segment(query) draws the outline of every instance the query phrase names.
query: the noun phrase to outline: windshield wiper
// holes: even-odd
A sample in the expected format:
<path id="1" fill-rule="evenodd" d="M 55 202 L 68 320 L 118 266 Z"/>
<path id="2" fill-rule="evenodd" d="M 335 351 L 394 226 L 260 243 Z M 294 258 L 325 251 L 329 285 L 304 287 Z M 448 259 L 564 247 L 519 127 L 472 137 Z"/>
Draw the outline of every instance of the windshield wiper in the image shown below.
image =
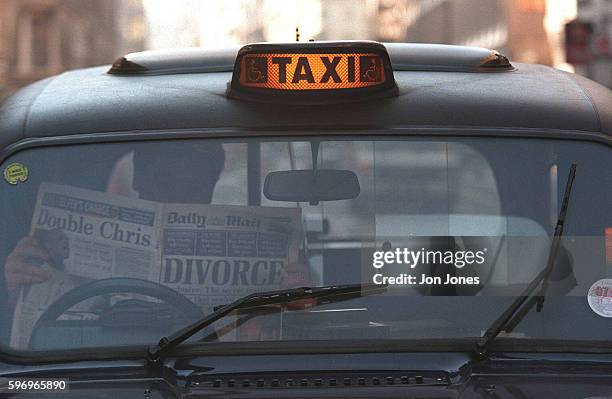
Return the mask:
<path id="1" fill-rule="evenodd" d="M 245 296 L 229 304 L 218 307 L 211 313 L 203 318 L 183 328 L 167 337 L 163 337 L 157 345 L 149 347 L 146 358 L 147 364 L 152 365 L 160 364 L 161 357 L 200 331 L 236 310 L 278 304 L 283 304 L 304 299 L 318 299 L 322 300 L 318 305 L 325 303 L 338 302 L 363 296 L 382 293 L 386 291 L 388 285 L 368 284 L 354 284 L 352 285 L 338 285 L 318 287 L 303 287 L 290 289 L 256 293 Z"/>
<path id="2" fill-rule="evenodd" d="M 565 221 L 573 184 L 576 172 L 576 165 L 574 162 L 571 166 L 566 186 L 561 208 L 555 228 L 546 267 L 533 279 L 521 294 L 513 302 L 491 325 L 480 338 L 476 341 L 475 351 L 478 356 L 484 357 L 488 354 L 489 348 L 494 339 L 509 325 L 516 325 L 527 313 L 527 311 L 522 312 L 521 310 L 524 303 L 536 290 L 541 283 L 543 283 L 536 300 L 540 311 L 543 303 L 543 299 L 547 286 L 547 280 L 553 269 L 563 233 Z M 529 309 L 533 304 L 532 300 L 526 307 Z"/>

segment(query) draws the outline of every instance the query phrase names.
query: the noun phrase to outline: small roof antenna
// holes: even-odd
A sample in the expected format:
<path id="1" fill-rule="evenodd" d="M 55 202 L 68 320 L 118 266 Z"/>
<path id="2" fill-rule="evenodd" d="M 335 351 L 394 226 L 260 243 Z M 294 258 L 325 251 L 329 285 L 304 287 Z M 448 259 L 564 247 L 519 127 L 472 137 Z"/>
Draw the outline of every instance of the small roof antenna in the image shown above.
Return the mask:
<path id="1" fill-rule="evenodd" d="M 296 27 L 296 42 L 299 42 L 300 40 L 300 38 L 299 27 Z"/>

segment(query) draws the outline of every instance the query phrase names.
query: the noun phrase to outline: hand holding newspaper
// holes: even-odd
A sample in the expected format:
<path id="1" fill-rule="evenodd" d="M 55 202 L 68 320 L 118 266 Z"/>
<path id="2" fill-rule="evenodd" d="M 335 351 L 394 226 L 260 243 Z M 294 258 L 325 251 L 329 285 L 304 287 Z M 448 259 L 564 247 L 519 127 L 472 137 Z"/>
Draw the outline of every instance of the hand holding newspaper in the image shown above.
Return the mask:
<path id="1" fill-rule="evenodd" d="M 16 306 L 12 332 L 11 345 L 16 348 L 27 348 L 34 324 L 46 308 L 66 292 L 83 282 L 114 277 L 128 277 L 150 280 L 167 286 L 181 293 L 203 308 L 204 313 L 210 312 L 216 305 L 230 302 L 239 297 L 257 291 L 282 289 L 288 263 L 296 262 L 301 235 L 301 212 L 299 208 L 214 205 L 163 204 L 66 186 L 43 183 L 40 188 L 31 226 L 31 235 L 36 236 L 52 255 L 50 262 L 40 265 L 52 270 L 53 278 L 47 282 L 24 289 Z"/>

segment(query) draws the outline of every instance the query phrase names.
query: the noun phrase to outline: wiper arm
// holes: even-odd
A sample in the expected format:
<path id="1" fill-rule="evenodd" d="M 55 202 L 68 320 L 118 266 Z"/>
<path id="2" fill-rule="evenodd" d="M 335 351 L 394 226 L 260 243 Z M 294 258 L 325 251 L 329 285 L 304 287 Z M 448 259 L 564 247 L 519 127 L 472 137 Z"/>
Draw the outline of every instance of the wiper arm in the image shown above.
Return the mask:
<path id="1" fill-rule="evenodd" d="M 549 276 L 553 269 L 563 233 L 566 216 L 576 171 L 576 165 L 574 162 L 571 166 L 559 215 L 556 225 L 546 267 L 534 278 L 521 294 L 513 302 L 491 325 L 477 341 L 475 349 L 476 354 L 481 357 L 485 357 L 488 353 L 489 348 L 494 339 L 510 324 L 515 325 L 521 319 L 515 319 L 515 315 L 521 318 L 527 314 L 527 312 L 521 312 L 521 308 L 527 299 L 535 292 L 539 285 L 543 282 L 540 292 L 537 299 L 539 310 L 543 301 L 543 296 L 547 287 L 547 281 Z"/>
<path id="2" fill-rule="evenodd" d="M 320 299 L 327 303 L 342 301 L 368 295 L 383 293 L 387 290 L 387 285 L 369 284 L 354 284 L 352 285 L 338 285 L 318 287 L 303 287 L 290 289 L 256 293 L 245 296 L 229 304 L 218 307 L 211 313 L 203 318 L 181 329 L 167 337 L 163 337 L 157 345 L 149 347 L 146 358 L 148 365 L 155 365 L 160 363 L 160 359 L 167 353 L 200 331 L 234 311 L 240 309 L 258 307 L 267 305 L 282 304 L 304 299 Z"/>

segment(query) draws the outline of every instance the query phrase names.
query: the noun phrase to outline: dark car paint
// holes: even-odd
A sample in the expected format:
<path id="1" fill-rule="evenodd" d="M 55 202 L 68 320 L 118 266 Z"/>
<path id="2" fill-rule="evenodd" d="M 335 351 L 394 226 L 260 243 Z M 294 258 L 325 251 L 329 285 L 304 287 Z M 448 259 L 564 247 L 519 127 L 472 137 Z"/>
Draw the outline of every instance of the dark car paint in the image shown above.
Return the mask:
<path id="1" fill-rule="evenodd" d="M 423 43 L 383 43 L 392 61 L 394 71 L 408 71 L 412 70 L 435 71 L 472 72 L 495 71 L 509 71 L 514 69 L 507 58 L 493 50 L 477 47 L 473 47 Z M 129 54 L 116 60 L 108 71 L 110 74 L 127 75 L 152 75 L 190 73 L 229 72 L 233 70 L 240 47 L 233 47 L 216 49 L 194 48 L 163 50 L 155 50 Z M 345 47 L 364 44 L 363 41 L 323 42 L 322 41 L 297 43 L 298 46 L 311 46 L 328 45 L 332 43 Z M 276 43 L 272 45 L 281 49 L 296 45 L 296 43 Z M 268 43 L 259 43 L 255 45 L 271 45 Z M 365 41 L 375 45 L 379 43 Z"/>
<path id="2" fill-rule="evenodd" d="M 76 397 L 124 398 L 162 398 L 255 397 L 302 398 L 322 397 L 456 398 L 536 398 L 545 397 L 568 398 L 607 397 L 612 394 L 612 356 L 515 354 L 511 356 L 499 355 L 486 361 L 474 361 L 469 354 L 455 353 L 395 353 L 391 354 L 370 354 L 302 355 L 298 358 L 290 355 L 258 356 L 219 356 L 188 358 L 168 361 L 163 370 L 151 371 L 146 369 L 143 362 L 128 362 L 124 361 L 80 363 L 48 366 L 9 368 L 1 371 L 0 378 L 35 377 L 40 378 L 61 376 L 70 380 L 70 393 Z"/>
<path id="3" fill-rule="evenodd" d="M 503 73 L 395 71 L 400 96 L 380 101 L 328 106 L 270 106 L 226 99 L 225 91 L 232 74 L 224 72 L 173 75 L 128 77 L 106 75 L 107 66 L 70 72 L 30 85 L 8 100 L 0 110 L 0 149 L 4 158 L 13 144 L 43 145 L 50 141 L 102 141 L 150 137 L 145 132 L 165 131 L 163 137 L 215 135 L 262 135 L 269 131 L 315 132 L 324 127 L 353 134 L 371 134 L 376 130 L 392 134 L 422 133 L 471 135 L 490 134 L 596 140 L 610 143 L 612 132 L 612 95 L 609 90 L 586 79 L 541 66 L 518 64 L 516 71 Z M 612 396 L 612 354 L 579 354 L 581 347 L 556 347 L 557 354 L 546 353 L 550 346 L 542 346 L 537 354 L 505 353 L 501 347 L 490 360 L 476 360 L 464 345 L 460 350 L 429 347 L 435 353 L 412 353 L 404 347 L 386 344 L 387 348 L 379 353 L 325 353 L 307 348 L 294 354 L 213 353 L 168 359 L 161 370 L 146 369 L 137 349 L 109 361 L 77 361 L 79 355 L 50 363 L 43 358 L 24 358 L 9 352 L 0 355 L 0 378 L 60 376 L 71 379 L 72 397 L 145 398 L 262 397 L 429 397 L 448 398 L 607 397 Z M 300 383 L 291 387 L 269 387 L 268 381 L 288 375 Z M 441 378 L 443 382 L 428 386 L 416 383 L 416 376 Z M 400 377 L 391 384 L 375 384 L 372 377 L 390 375 Z M 233 386 L 214 387 L 215 379 L 233 379 L 241 382 Z M 342 375 L 342 384 L 332 387 L 322 383 Z M 408 384 L 400 383 L 403 374 L 408 377 Z M 259 379 L 264 381 L 264 387 L 257 387 Z M 344 385 L 344 378 L 350 378 L 350 385 Z M 305 377 L 307 387 L 300 386 Z"/>
<path id="4" fill-rule="evenodd" d="M 470 128 L 539 129 L 549 131 L 581 131 L 607 136 L 612 135 L 612 94 L 608 89 L 582 78 L 543 66 L 518 64 L 516 71 L 499 73 L 396 71 L 395 76 L 399 89 L 399 96 L 373 102 L 326 105 L 270 105 L 228 99 L 225 95 L 231 72 L 124 77 L 105 74 L 107 67 L 102 67 L 68 72 L 32 85 L 10 98 L 0 110 L 0 148 L 27 138 L 48 137 L 110 132 L 230 128 L 265 130 L 301 129 L 315 131 L 323 127 L 332 127 L 336 129 L 413 127 Z"/>

